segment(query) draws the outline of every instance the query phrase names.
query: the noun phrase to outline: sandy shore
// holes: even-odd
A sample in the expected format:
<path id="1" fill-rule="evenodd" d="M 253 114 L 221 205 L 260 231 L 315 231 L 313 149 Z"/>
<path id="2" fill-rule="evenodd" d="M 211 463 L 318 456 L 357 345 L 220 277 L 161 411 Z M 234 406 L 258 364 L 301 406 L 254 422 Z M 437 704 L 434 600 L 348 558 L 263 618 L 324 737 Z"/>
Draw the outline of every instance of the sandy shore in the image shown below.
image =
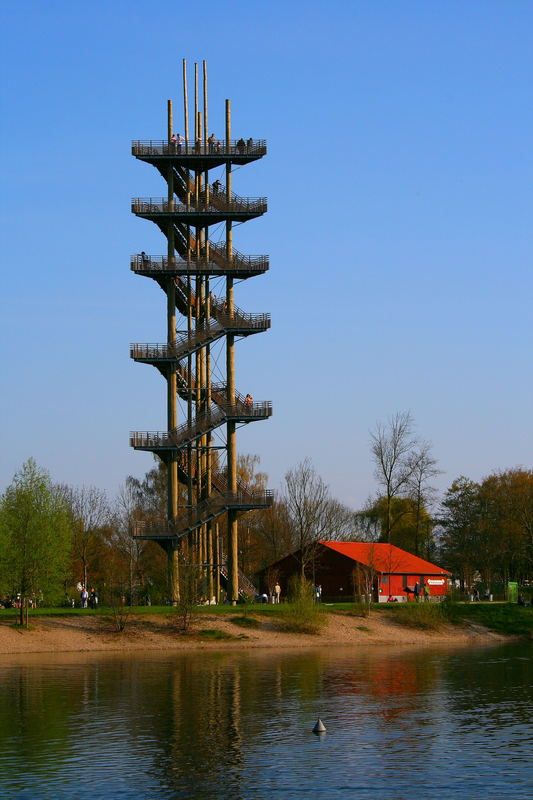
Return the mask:
<path id="1" fill-rule="evenodd" d="M 3 619 L 0 623 L 0 655 L 28 653 L 49 653 L 155 651 L 204 649 L 245 650 L 253 648 L 283 648 L 327 646 L 388 645 L 399 646 L 409 644 L 425 645 L 438 644 L 454 645 L 508 641 L 507 637 L 492 633 L 479 626 L 469 625 L 458 627 L 447 626 L 437 631 L 424 631 L 407 629 L 375 615 L 367 619 L 328 613 L 327 623 L 318 635 L 286 633 L 276 630 L 275 620 L 258 616 L 260 627 L 251 629 L 238 627 L 227 614 L 219 615 L 213 613 L 195 618 L 192 634 L 184 636 L 177 631 L 175 618 L 158 615 L 131 616 L 124 633 L 116 633 L 111 620 L 104 617 L 42 617 L 30 619 L 31 630 L 16 630 L 12 620 Z M 202 638 L 201 631 L 207 629 L 223 631 L 235 638 L 211 641 Z"/>

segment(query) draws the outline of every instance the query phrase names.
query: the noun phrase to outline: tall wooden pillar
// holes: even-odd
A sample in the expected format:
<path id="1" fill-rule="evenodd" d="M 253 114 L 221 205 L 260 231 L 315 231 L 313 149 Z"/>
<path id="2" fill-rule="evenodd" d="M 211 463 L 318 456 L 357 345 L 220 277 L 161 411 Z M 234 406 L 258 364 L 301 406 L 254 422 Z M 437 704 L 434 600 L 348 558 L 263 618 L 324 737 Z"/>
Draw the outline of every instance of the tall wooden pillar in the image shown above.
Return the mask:
<path id="1" fill-rule="evenodd" d="M 228 512 L 227 547 L 229 592 L 228 599 L 234 606 L 238 599 L 238 525 L 237 512 L 231 508 Z M 237 457 L 236 426 L 235 422 L 227 422 L 227 487 L 230 494 L 237 494 Z M 228 406 L 233 406 L 235 402 L 235 338 L 234 334 L 228 334 L 226 338 L 227 343 L 226 350 L 227 398 Z M 230 317 L 234 317 L 234 300 L 233 277 L 228 275 L 226 281 L 226 302 L 227 312 Z M 229 219 L 226 223 L 226 256 L 230 263 L 233 256 L 232 224 Z M 232 197 L 232 165 L 229 160 L 226 164 L 226 202 L 230 205 Z M 226 147 L 229 152 L 231 146 L 231 109 L 230 100 L 226 100 Z"/>
<path id="2" fill-rule="evenodd" d="M 178 469 L 176 453 L 169 453 L 166 460 L 167 470 L 167 515 L 169 522 L 173 522 L 177 517 L 178 507 Z M 174 365 L 169 365 L 167 372 L 167 428 L 170 432 L 177 427 L 177 390 L 176 373 Z M 168 570 L 168 586 L 170 602 L 174 605 L 179 601 L 179 569 L 178 562 L 179 554 L 177 548 L 169 546 L 167 550 Z M 176 338 L 176 288 L 174 278 L 167 278 L 167 344 L 172 347 Z M 170 220 L 167 230 L 167 255 L 169 264 L 175 263 L 175 233 L 174 224 Z M 174 174 L 172 164 L 168 168 L 167 180 L 168 190 L 167 199 L 169 211 L 174 209 Z M 173 131 L 172 101 L 168 100 L 168 145 L 170 148 Z"/>

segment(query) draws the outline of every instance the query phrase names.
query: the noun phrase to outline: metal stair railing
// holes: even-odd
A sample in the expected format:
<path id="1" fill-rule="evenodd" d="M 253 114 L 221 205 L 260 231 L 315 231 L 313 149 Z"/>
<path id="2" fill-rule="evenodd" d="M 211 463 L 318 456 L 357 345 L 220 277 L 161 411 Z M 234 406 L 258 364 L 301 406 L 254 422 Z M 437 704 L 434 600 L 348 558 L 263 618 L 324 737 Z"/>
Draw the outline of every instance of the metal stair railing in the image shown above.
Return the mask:
<path id="1" fill-rule="evenodd" d="M 240 262 L 243 268 L 247 268 L 247 257 L 234 248 L 232 250 L 232 258 L 228 260 L 226 246 L 224 242 L 213 242 L 209 239 L 209 248 L 210 254 L 217 263 L 225 264 Z M 189 242 L 187 242 L 186 232 L 176 227 L 177 236 L 176 247 L 182 256 L 190 251 L 192 259 L 196 257 L 192 254 L 196 252 L 196 241 L 193 235 L 189 232 Z M 258 267 L 264 268 L 268 267 L 268 256 L 252 256 L 253 262 Z M 182 249 L 180 250 L 180 244 Z"/>
<path id="2" fill-rule="evenodd" d="M 240 329 L 247 330 L 263 330 L 269 328 L 271 320 L 270 314 L 260 314 L 247 312 L 235 305 L 233 315 L 227 311 L 227 303 L 225 299 L 216 296 L 210 293 L 210 311 L 211 317 L 221 324 L 227 330 L 235 331 Z M 195 309 L 196 305 L 196 296 L 192 290 L 189 296 L 189 289 L 179 277 L 174 280 L 177 291 L 176 304 L 181 313 L 186 316 L 188 307 Z M 200 330 L 209 330 L 205 328 Z"/>
<path id="3" fill-rule="evenodd" d="M 177 367 L 176 372 L 178 387 L 178 392 L 183 393 L 180 395 L 187 398 L 189 391 L 196 393 L 197 388 L 199 388 L 203 398 L 207 390 L 206 387 L 197 387 L 196 376 L 194 369 L 191 373 L 189 380 L 188 368 L 181 364 Z M 212 401 L 220 407 L 224 407 L 227 402 L 227 382 L 212 383 L 210 389 Z M 241 393 L 236 392 L 236 402 L 245 402 Z"/>
<path id="4" fill-rule="evenodd" d="M 228 419 L 236 418 L 243 422 L 269 417 L 271 413 L 271 403 L 267 401 L 259 403 L 247 403 L 238 397 L 234 404 L 220 402 L 215 410 L 210 410 L 206 413 L 197 414 L 191 423 L 186 422 L 171 431 L 135 431 L 130 434 L 130 442 L 132 447 L 148 447 L 156 449 L 170 447 L 181 448 L 225 423 Z"/>
<path id="5" fill-rule="evenodd" d="M 236 249 L 232 249 L 232 257 L 228 260 L 227 253 L 227 249 L 225 243 L 214 243 L 209 241 L 209 251 L 214 261 L 216 256 L 225 263 L 230 263 L 243 269 L 251 268 L 256 269 L 263 269 L 267 268 L 269 264 L 269 260 L 268 256 L 260 255 L 246 256 Z"/>
<path id="6" fill-rule="evenodd" d="M 193 400 L 195 400 L 196 392 L 199 388 L 202 399 L 206 396 L 207 387 L 197 387 L 195 371 L 191 371 L 190 384 L 188 370 L 184 365 L 179 365 L 176 370 L 178 389 L 182 397 L 187 398 L 189 391 L 194 392 Z M 227 382 L 218 382 L 211 385 L 210 390 L 211 400 L 220 408 L 225 409 L 227 406 Z M 234 395 L 235 401 L 235 405 L 245 409 L 251 405 L 242 393 L 236 390 Z M 267 408 L 271 411 L 271 404 L 267 402 Z M 261 403 L 260 406 L 265 407 L 265 403 Z M 252 402 L 252 405 L 257 405 Z"/>
<path id="7" fill-rule="evenodd" d="M 195 181 L 191 176 L 187 177 L 186 170 L 178 168 L 174 170 L 174 191 L 177 197 L 185 204 L 197 203 Z M 204 205 L 207 203 L 219 210 L 224 210 L 228 207 L 227 187 L 218 180 L 209 186 L 209 194 L 205 187 L 198 192 L 198 201 Z M 230 196 L 230 202 L 232 207 L 236 207 L 242 205 L 246 205 L 248 200 L 231 191 Z"/>
<path id="8" fill-rule="evenodd" d="M 130 345 L 130 357 L 134 359 L 156 360 L 169 360 L 174 359 L 179 360 L 194 352 L 198 349 L 225 335 L 226 329 L 220 324 L 215 324 L 207 328 L 194 330 L 190 335 L 187 333 L 179 335 L 173 343 L 134 343 Z"/>
<path id="9" fill-rule="evenodd" d="M 203 328 L 198 328 L 190 333 L 179 334 L 173 343 L 131 343 L 130 348 L 130 357 L 134 359 L 142 359 L 155 361 L 162 360 L 180 360 L 222 337 L 229 331 L 237 334 L 243 334 L 263 331 L 270 327 L 270 314 L 247 314 L 240 309 L 236 309 L 236 316 L 231 316 L 226 312 L 216 312 L 216 324 Z"/>
<path id="10" fill-rule="evenodd" d="M 238 568 L 238 578 L 239 594 L 249 596 L 258 594 L 257 589 L 240 568 Z M 222 563 L 220 567 L 220 574 L 227 582 L 228 576 L 227 555 L 223 550 L 221 553 Z"/>
<path id="11" fill-rule="evenodd" d="M 254 328 L 261 329 L 270 327 L 271 318 L 269 313 L 261 314 L 247 312 L 235 305 L 231 316 L 228 311 L 226 300 L 212 295 L 210 304 L 211 312 L 211 316 L 225 327 L 229 329 L 241 328 L 245 329 Z"/>
<path id="12" fill-rule="evenodd" d="M 174 522 L 163 519 L 136 521 L 133 524 L 135 535 L 140 538 L 180 538 L 187 533 L 232 508 L 254 505 L 258 507 L 267 507 L 273 503 L 273 493 L 267 489 L 262 491 L 228 493 L 213 495 L 196 506 L 185 510 L 177 516 Z"/>
<path id="13" fill-rule="evenodd" d="M 224 494 L 228 492 L 227 471 L 220 471 L 218 472 L 214 472 L 211 477 L 211 484 L 219 493 Z M 253 493 L 248 488 L 244 482 L 237 478 L 237 491 L 244 496 L 251 496 Z"/>

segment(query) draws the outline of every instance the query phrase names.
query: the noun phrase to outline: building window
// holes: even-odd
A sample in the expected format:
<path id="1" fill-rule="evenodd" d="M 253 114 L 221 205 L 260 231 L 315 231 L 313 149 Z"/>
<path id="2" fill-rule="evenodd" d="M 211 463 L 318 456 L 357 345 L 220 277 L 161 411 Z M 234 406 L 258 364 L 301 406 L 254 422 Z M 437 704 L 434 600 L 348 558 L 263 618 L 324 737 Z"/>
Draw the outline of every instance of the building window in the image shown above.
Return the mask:
<path id="1" fill-rule="evenodd" d="M 383 575 L 381 578 L 381 583 L 384 585 L 388 584 L 389 580 L 389 576 L 387 575 Z"/>

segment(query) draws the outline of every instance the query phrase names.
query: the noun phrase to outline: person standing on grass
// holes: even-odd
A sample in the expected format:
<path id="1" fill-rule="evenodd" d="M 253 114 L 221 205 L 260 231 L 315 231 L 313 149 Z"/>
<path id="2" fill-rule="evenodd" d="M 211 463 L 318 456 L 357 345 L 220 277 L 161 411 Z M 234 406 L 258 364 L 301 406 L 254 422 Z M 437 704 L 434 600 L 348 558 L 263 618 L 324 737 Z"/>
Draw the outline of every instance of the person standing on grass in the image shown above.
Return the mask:
<path id="1" fill-rule="evenodd" d="M 274 588 L 274 600 L 275 604 L 279 604 L 280 602 L 281 587 L 280 586 L 277 582 Z"/>

